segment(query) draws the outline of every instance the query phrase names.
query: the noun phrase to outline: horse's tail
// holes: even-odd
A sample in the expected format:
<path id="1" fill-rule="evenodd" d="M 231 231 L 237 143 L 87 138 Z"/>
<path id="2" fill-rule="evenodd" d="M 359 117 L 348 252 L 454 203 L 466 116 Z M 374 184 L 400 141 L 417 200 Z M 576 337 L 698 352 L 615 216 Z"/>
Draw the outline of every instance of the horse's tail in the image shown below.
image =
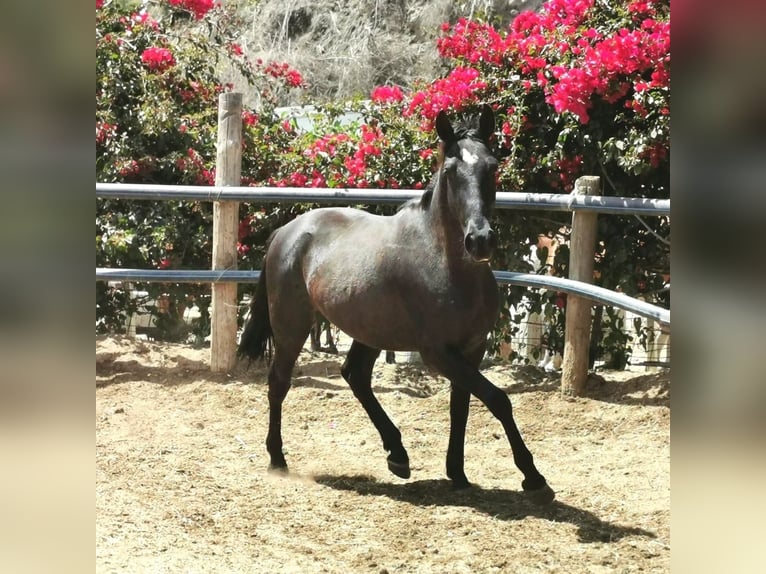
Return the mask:
<path id="1" fill-rule="evenodd" d="M 252 299 L 250 307 L 250 316 L 244 328 L 237 351 L 237 357 L 248 356 L 251 360 L 260 359 L 270 359 L 270 351 L 273 347 L 273 333 L 270 321 L 268 299 L 266 284 L 265 260 L 261 271 L 255 295 Z"/>

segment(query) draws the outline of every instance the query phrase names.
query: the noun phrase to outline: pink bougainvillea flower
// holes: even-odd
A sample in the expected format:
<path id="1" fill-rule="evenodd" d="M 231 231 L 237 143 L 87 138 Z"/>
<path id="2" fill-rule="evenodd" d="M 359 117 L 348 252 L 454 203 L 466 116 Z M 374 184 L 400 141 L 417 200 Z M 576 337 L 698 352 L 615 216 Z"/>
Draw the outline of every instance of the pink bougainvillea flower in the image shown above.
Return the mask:
<path id="1" fill-rule="evenodd" d="M 116 125 L 105 122 L 96 122 L 96 142 L 99 144 L 103 144 L 109 139 L 115 136 L 117 127 Z"/>
<path id="2" fill-rule="evenodd" d="M 214 6 L 214 0 L 168 0 L 170 5 L 185 9 L 192 13 L 197 20 L 202 19 Z"/>
<path id="3" fill-rule="evenodd" d="M 242 117 L 244 125 L 248 126 L 252 126 L 256 124 L 259 120 L 258 115 L 248 110 L 243 110 Z"/>
<path id="4" fill-rule="evenodd" d="M 371 98 L 373 102 L 380 104 L 403 101 L 402 100 L 404 96 L 401 90 L 398 86 L 378 86 L 373 89 L 371 93 Z"/>
<path id="5" fill-rule="evenodd" d="M 428 120 L 433 120 L 439 111 L 447 109 L 460 110 L 466 105 L 478 101 L 477 93 L 487 87 L 487 83 L 480 79 L 480 72 L 475 68 L 459 66 L 453 69 L 446 77 L 435 81 L 425 90 L 417 92 L 413 95 L 409 105 L 403 112 L 406 117 L 418 112 Z M 426 129 L 430 129 L 430 125 L 427 120 L 422 126 Z"/>
<path id="6" fill-rule="evenodd" d="M 274 78 L 283 80 L 289 87 L 303 87 L 305 83 L 303 78 L 299 71 L 292 69 L 288 63 L 270 62 L 264 68 L 264 73 L 273 77 Z M 256 63 L 260 66 L 263 62 L 259 59 Z"/>
<path id="7" fill-rule="evenodd" d="M 161 72 L 175 65 L 175 60 L 172 53 L 169 49 L 158 47 L 152 47 L 145 49 L 141 56 L 142 62 L 150 69 L 154 71 Z"/>
<path id="8" fill-rule="evenodd" d="M 445 58 L 461 59 L 475 64 L 479 62 L 486 62 L 496 65 L 501 65 L 505 58 L 508 47 L 508 38 L 502 35 L 490 24 L 478 22 L 461 17 L 452 28 L 451 33 L 442 37 L 437 40 L 437 48 L 441 56 Z M 450 32 L 450 26 L 446 23 L 441 29 L 445 32 Z"/>
<path id="9" fill-rule="evenodd" d="M 296 70 L 290 70 L 285 74 L 285 78 L 288 84 L 292 87 L 302 87 L 304 84 L 304 80 L 301 74 Z"/>
<path id="10" fill-rule="evenodd" d="M 458 110 L 477 101 L 477 92 L 482 92 L 484 80 L 489 80 L 494 69 L 512 67 L 520 72 L 520 84 L 526 92 L 541 88 L 547 101 L 557 114 L 570 113 L 587 125 L 594 101 L 600 99 L 608 103 L 616 103 L 629 96 L 632 85 L 640 92 L 648 88 L 665 88 L 669 85 L 670 43 L 669 23 L 662 21 L 657 0 L 630 0 L 627 6 L 631 23 L 610 31 L 591 26 L 591 16 L 597 8 L 596 0 L 547 0 L 537 12 L 521 12 L 505 30 L 496 30 L 491 26 L 462 18 L 453 25 L 445 24 L 437 44 L 441 57 L 453 60 L 461 78 L 447 77 L 414 94 L 404 114 L 409 115 L 417 111 L 428 120 L 439 107 L 450 107 Z M 482 71 L 481 75 L 469 79 L 466 72 L 474 67 Z M 430 128 L 427 120 L 423 127 Z"/>
<path id="11" fill-rule="evenodd" d="M 141 26 L 141 25 L 149 27 L 155 30 L 159 30 L 159 25 L 158 21 L 153 18 L 145 9 L 143 9 L 131 15 L 129 28 L 132 29 L 133 25 Z"/>

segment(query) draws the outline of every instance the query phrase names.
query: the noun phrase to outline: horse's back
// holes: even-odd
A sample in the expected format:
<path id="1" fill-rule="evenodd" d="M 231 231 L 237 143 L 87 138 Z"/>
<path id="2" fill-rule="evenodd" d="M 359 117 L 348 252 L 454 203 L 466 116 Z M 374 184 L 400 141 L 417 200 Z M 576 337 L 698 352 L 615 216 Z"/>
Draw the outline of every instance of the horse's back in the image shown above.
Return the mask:
<path id="1" fill-rule="evenodd" d="M 362 243 L 376 243 L 365 240 L 366 231 L 379 224 L 382 218 L 357 209 L 349 208 L 319 208 L 303 214 L 277 230 L 269 246 L 265 263 L 269 279 L 269 295 L 276 295 L 287 290 L 292 293 L 315 289 L 322 280 L 326 283 L 340 284 L 343 278 L 350 280 L 361 271 L 353 271 L 360 249 L 365 249 Z"/>
<path id="2" fill-rule="evenodd" d="M 322 262 L 325 258 L 337 256 L 339 252 L 347 249 L 349 245 L 356 245 L 364 235 L 363 231 L 383 218 L 354 208 L 321 208 L 304 213 L 278 230 L 274 236 L 268 250 L 267 259 L 278 259 L 289 267 L 299 267 L 304 275 L 309 274 L 312 264 Z"/>

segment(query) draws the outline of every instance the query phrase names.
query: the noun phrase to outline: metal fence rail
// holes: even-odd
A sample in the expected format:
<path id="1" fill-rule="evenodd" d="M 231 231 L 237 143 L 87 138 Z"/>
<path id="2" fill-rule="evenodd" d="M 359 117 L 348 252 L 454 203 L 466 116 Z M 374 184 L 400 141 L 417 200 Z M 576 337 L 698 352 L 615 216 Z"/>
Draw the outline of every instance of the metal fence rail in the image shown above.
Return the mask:
<path id="1" fill-rule="evenodd" d="M 183 185 L 175 186 L 144 184 L 96 183 L 96 197 L 144 200 L 236 201 L 273 203 L 282 201 L 336 204 L 399 204 L 421 195 L 423 190 L 414 190 L 327 188 L 199 186 Z M 515 192 L 497 192 L 496 208 L 559 211 L 583 211 L 622 215 L 670 216 L 670 200 L 603 196 L 581 196 L 562 194 Z"/>
<path id="2" fill-rule="evenodd" d="M 504 271 L 493 271 L 499 283 L 538 288 L 553 289 L 587 298 L 598 303 L 619 307 L 646 318 L 659 322 L 666 331 L 670 329 L 670 311 L 623 294 L 614 292 L 604 288 L 568 279 L 544 275 Z M 260 276 L 260 270 L 153 270 L 96 268 L 96 279 L 106 281 L 142 281 L 180 283 L 256 283 Z"/>

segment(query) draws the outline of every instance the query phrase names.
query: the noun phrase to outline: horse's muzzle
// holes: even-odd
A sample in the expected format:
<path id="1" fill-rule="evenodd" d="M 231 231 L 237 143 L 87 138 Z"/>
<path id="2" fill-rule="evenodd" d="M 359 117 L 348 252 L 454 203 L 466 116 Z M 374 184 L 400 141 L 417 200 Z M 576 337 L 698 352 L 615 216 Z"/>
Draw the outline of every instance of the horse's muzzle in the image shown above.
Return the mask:
<path id="1" fill-rule="evenodd" d="M 492 229 L 488 226 L 481 229 L 474 229 L 467 232 L 464 239 L 464 243 L 466 251 L 472 258 L 475 262 L 485 262 L 489 260 L 493 253 L 497 245 L 497 240 L 496 235 Z"/>

